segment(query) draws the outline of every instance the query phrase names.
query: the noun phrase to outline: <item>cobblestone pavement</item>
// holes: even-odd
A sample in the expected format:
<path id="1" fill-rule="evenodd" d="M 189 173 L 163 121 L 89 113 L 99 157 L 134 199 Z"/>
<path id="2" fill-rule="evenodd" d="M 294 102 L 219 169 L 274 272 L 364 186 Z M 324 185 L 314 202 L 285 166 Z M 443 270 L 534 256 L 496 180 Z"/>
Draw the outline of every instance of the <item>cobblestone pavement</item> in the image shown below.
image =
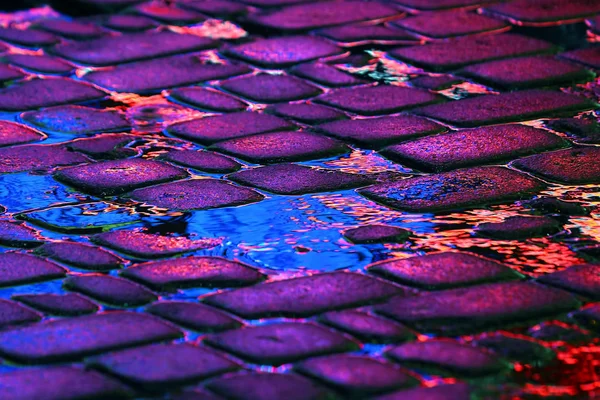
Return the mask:
<path id="1" fill-rule="evenodd" d="M 55 0 L 46 5 L 33 0 L 0 4 L 0 114 L 0 399 L 205 399 L 290 400 L 341 399 L 515 399 L 600 398 L 600 260 L 600 128 L 598 117 L 600 54 L 600 2 L 596 0 L 399 0 L 381 2 L 357 0 L 182 0 L 145 2 L 138 0 Z"/>

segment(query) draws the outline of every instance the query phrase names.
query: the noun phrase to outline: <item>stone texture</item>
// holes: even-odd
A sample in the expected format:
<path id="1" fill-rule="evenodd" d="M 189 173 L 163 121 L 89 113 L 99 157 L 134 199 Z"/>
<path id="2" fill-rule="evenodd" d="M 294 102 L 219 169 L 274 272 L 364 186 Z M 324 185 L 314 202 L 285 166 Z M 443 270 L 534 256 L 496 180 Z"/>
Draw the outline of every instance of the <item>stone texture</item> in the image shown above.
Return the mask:
<path id="1" fill-rule="evenodd" d="M 415 327 L 420 332 L 435 332 L 450 335 L 465 332 L 476 332 L 490 326 L 513 323 L 557 314 L 577 308 L 579 304 L 575 297 L 564 291 L 547 287 L 531 282 L 501 282 L 421 294 L 416 297 L 397 297 L 390 299 L 388 303 L 375 307 L 376 311 L 399 321 Z"/>
<path id="2" fill-rule="evenodd" d="M 548 120 L 545 124 L 547 127 L 553 130 L 565 133 L 578 143 L 593 144 L 600 144 L 600 124 L 592 117 L 583 115 L 581 118 L 565 118 Z"/>
<path id="3" fill-rule="evenodd" d="M 568 290 L 596 300 L 600 299 L 600 264 L 583 264 L 569 267 L 563 270 L 539 277 L 537 281 Z"/>
<path id="4" fill-rule="evenodd" d="M 153 344 L 119 351 L 96 357 L 88 361 L 88 365 L 90 365 L 144 389 L 158 389 L 162 391 L 169 386 L 191 383 L 208 377 L 237 369 L 238 365 L 232 361 L 209 349 L 186 343 L 176 344 Z"/>
<path id="5" fill-rule="evenodd" d="M 414 9 L 423 10 L 436 10 L 454 8 L 466 7 L 493 2 L 495 0 L 397 0 L 396 3 L 400 4 L 407 7 Z"/>
<path id="6" fill-rule="evenodd" d="M 8 300 L 0 299 L 0 327 L 4 329 L 8 326 L 21 324 L 41 321 L 42 315 L 29 308 L 23 306 L 16 302 Z M 0 382 L 0 393 L 2 393 L 2 387 Z"/>
<path id="7" fill-rule="evenodd" d="M 571 314 L 571 317 L 579 324 L 584 326 L 592 331 L 597 332 L 600 330 L 600 303 L 594 303 Z"/>
<path id="8" fill-rule="evenodd" d="M 69 74 L 74 68 L 74 67 L 58 58 L 45 55 L 10 54 L 5 58 L 11 64 L 33 71 L 52 74 Z"/>
<path id="9" fill-rule="evenodd" d="M 13 147 L 0 149 L 0 174 L 41 170 L 45 170 L 64 165 L 82 164 L 90 160 L 82 155 L 68 151 L 63 145 L 24 145 Z"/>
<path id="10" fill-rule="evenodd" d="M 296 370 L 322 381 L 351 396 L 364 395 L 370 395 L 410 386 L 415 383 L 414 379 L 399 368 L 391 364 L 363 356 L 347 355 L 335 355 L 323 357 L 313 358 L 302 362 L 295 366 Z"/>
<path id="11" fill-rule="evenodd" d="M 373 148 L 377 148 L 390 144 L 425 135 L 437 133 L 445 131 L 444 127 L 424 118 L 407 115 L 400 115 L 398 116 L 362 119 L 342 120 L 319 125 L 316 129 L 319 131 L 342 140 L 352 142 L 364 147 Z"/>
<path id="12" fill-rule="evenodd" d="M 125 131 L 130 129 L 130 125 L 124 115 L 116 111 L 110 110 L 101 110 L 88 107 L 67 105 L 65 106 L 52 107 L 37 111 L 33 111 L 22 114 L 21 119 L 43 131 L 67 133 L 77 135 L 94 133 L 112 131 Z"/>
<path id="13" fill-rule="evenodd" d="M 181 150 L 173 150 L 162 156 L 162 159 L 168 161 L 187 167 L 211 173 L 228 173 L 237 171 L 241 168 L 241 164 L 230 158 L 211 151 Z"/>
<path id="14" fill-rule="evenodd" d="M 115 255 L 98 247 L 74 242 L 61 241 L 59 242 L 48 242 L 37 248 L 35 252 L 43 256 L 51 258 L 60 262 L 75 266 L 77 268 L 101 271 L 119 268 L 123 265 L 123 260 Z"/>
<path id="15" fill-rule="evenodd" d="M 248 11 L 244 5 L 234 1 L 226 0 L 203 0 L 197 1 L 196 0 L 183 3 L 179 6 L 208 15 L 222 17 L 229 17 L 244 14 Z"/>
<path id="16" fill-rule="evenodd" d="M 594 103 L 582 97 L 555 91 L 533 89 L 517 92 L 505 93 L 497 95 L 478 96 L 445 103 L 427 106 L 416 110 L 417 114 L 445 122 L 452 125 L 463 127 L 471 127 L 508 122 L 525 121 L 545 117 L 555 117 L 558 113 L 574 114 L 580 111 L 588 110 L 595 107 Z"/>
<path id="17" fill-rule="evenodd" d="M 262 114 L 254 112 L 241 112 L 231 114 L 215 116 L 192 120 L 174 124 L 168 127 L 168 132 L 174 135 L 206 145 L 220 141 L 242 137 L 265 132 L 287 129 L 292 126 L 284 120 L 268 114 Z"/>
<path id="18" fill-rule="evenodd" d="M 407 109 L 443 101 L 442 97 L 424 90 L 390 85 L 373 86 L 356 88 L 344 88 L 335 90 L 317 98 L 315 101 L 361 115 L 378 115 L 398 112 Z"/>
<path id="19" fill-rule="evenodd" d="M 221 241 L 217 239 L 192 239 L 182 236 L 167 236 L 145 233 L 138 230 L 116 230 L 93 236 L 92 240 L 96 243 L 136 257 L 147 258 L 151 259 L 171 256 L 183 253 L 214 247 L 220 244 Z"/>
<path id="20" fill-rule="evenodd" d="M 404 293 L 403 289 L 381 280 L 375 279 L 358 273 L 332 272 L 266 283 L 236 290 L 218 293 L 204 298 L 204 302 L 230 311 L 245 318 L 254 319 L 270 316 L 297 317 L 309 316 L 326 311 L 362 305 L 382 301 L 391 295 Z"/>
<path id="21" fill-rule="evenodd" d="M 334 170 L 315 168 L 294 164 L 279 164 L 271 166 L 255 168 L 246 170 L 229 175 L 228 178 L 238 183 L 245 185 L 254 187 L 274 193 L 289 195 L 295 195 L 328 191 L 335 191 L 355 188 L 368 185 L 373 182 L 371 178 L 365 175 L 359 174 L 352 174 Z"/>
<path id="22" fill-rule="evenodd" d="M 502 203 L 531 196 L 545 187 L 543 183 L 518 172 L 500 167 L 478 167 L 474 168 L 464 169 L 434 175 L 422 176 L 379 184 L 358 190 L 361 195 L 390 207 L 415 212 L 430 212 L 440 210 L 462 209 L 481 205 Z"/>
<path id="23" fill-rule="evenodd" d="M 165 4 L 156 2 L 145 2 L 132 7 L 132 11 L 143 16 L 157 20 L 167 24 L 176 25 L 190 25 L 205 19 L 203 15 L 193 11 L 181 8 L 174 4 L 170 3 Z"/>
<path id="24" fill-rule="evenodd" d="M 0 83 L 9 83 L 9 81 L 18 80 L 25 77 L 23 73 L 16 69 L 4 64 L 0 64 Z"/>
<path id="25" fill-rule="evenodd" d="M 600 48 L 596 47 L 590 47 L 586 48 L 578 49 L 566 52 L 560 54 L 559 57 L 594 68 L 594 69 L 599 70 L 600 68 Z"/>
<path id="26" fill-rule="evenodd" d="M 128 280 L 108 275 L 94 274 L 71 276 L 64 280 L 64 286 L 68 289 L 82 293 L 107 304 L 124 307 L 130 307 L 143 305 L 156 300 L 157 296 L 153 293 L 144 287 Z"/>
<path id="27" fill-rule="evenodd" d="M 84 79 L 97 85 L 118 92 L 131 92 L 138 93 L 159 92 L 164 89 L 178 86 L 182 86 L 200 82 L 221 79 L 245 73 L 249 71 L 247 67 L 240 64 L 220 64 L 204 62 L 198 55 L 179 55 L 171 57 L 142 61 L 120 65 L 110 69 L 93 71 L 85 75 Z"/>
<path id="28" fill-rule="evenodd" d="M 204 49 L 215 45 L 213 40 L 189 34 L 179 34 L 168 31 L 145 33 L 136 33 L 117 36 L 109 36 L 89 41 L 64 43 L 54 47 L 53 51 L 60 56 L 80 63 L 101 66 L 105 66 L 180 53 Z"/>
<path id="29" fill-rule="evenodd" d="M 586 0 L 540 0 L 534 3 L 524 0 L 518 0 L 503 4 L 498 4 L 487 6 L 484 10 L 484 12 L 501 18 L 519 22 L 523 24 L 536 24 L 555 21 L 568 21 L 574 19 L 578 19 L 600 13 L 600 4 L 594 1 Z"/>
<path id="30" fill-rule="evenodd" d="M 358 349 L 358 343 L 352 341 L 343 336 L 328 329 L 314 324 L 289 322 L 250 327 L 211 335 L 205 338 L 206 343 L 258 364 L 281 365 L 312 356 L 324 354 L 349 351 Z"/>
<path id="31" fill-rule="evenodd" d="M 0 244 L 4 246 L 26 248 L 30 248 L 39 246 L 43 244 L 43 239 L 39 232 L 21 223 L 18 223 L 6 221 L 0 221 Z"/>
<path id="32" fill-rule="evenodd" d="M 299 100 L 315 96 L 323 92 L 318 88 L 309 84 L 302 80 L 291 76 L 261 73 L 256 75 L 228 80 L 221 83 L 220 87 L 230 92 L 259 103 L 273 103 Z"/>
<path id="33" fill-rule="evenodd" d="M 385 4 L 377 2 L 369 2 L 350 0 L 343 1 L 326 1 L 294 5 L 270 12 L 250 16 L 249 21 L 264 28 L 292 32 L 301 31 L 368 20 L 375 20 L 395 16 L 400 16 L 402 12 Z"/>
<path id="34" fill-rule="evenodd" d="M 36 399 L 57 400 L 93 398 L 116 399 L 128 399 L 134 397 L 131 389 L 114 379 L 94 371 L 72 366 L 51 366 L 53 367 L 30 369 L 18 369 L 0 375 L 0 391 L 5 399 Z"/>
<path id="35" fill-rule="evenodd" d="M 334 139 L 328 138 L 314 133 L 302 131 L 277 131 L 231 139 L 214 144 L 211 149 L 258 164 L 267 164 L 298 161 L 332 157 L 336 155 L 348 153 L 350 149 L 344 144 Z"/>
<path id="36" fill-rule="evenodd" d="M 98 312 L 99 308 L 95 303 L 80 295 L 75 293 L 68 293 L 66 294 L 27 294 L 13 295 L 12 298 L 33 308 L 48 314 L 62 316 L 74 316 Z"/>
<path id="37" fill-rule="evenodd" d="M 48 32 L 32 29 L 20 29 L 12 27 L 2 27 L 0 30 L 0 39 L 13 44 L 30 47 L 38 47 L 51 45 L 56 43 L 58 39 L 56 36 Z"/>
<path id="38" fill-rule="evenodd" d="M 313 81 L 324 86 L 332 87 L 351 86 L 366 83 L 364 80 L 359 79 L 352 75 L 342 71 L 328 64 L 322 63 L 305 63 L 297 66 L 291 69 L 292 73 L 303 78 Z"/>
<path id="39" fill-rule="evenodd" d="M 60 170 L 53 176 L 58 180 L 66 183 L 88 193 L 103 196 L 117 195 L 137 188 L 156 184 L 172 180 L 185 178 L 189 175 L 183 170 L 161 162 L 137 158 L 122 160 L 108 161 Z"/>
<path id="40" fill-rule="evenodd" d="M 136 150 L 131 148 L 124 147 L 136 141 L 137 137 L 133 135 L 125 134 L 101 134 L 89 138 L 79 139 L 69 142 L 65 145 L 70 149 L 83 153 L 96 159 L 114 159 L 127 158 L 138 153 Z"/>
<path id="41" fill-rule="evenodd" d="M 342 311 L 334 311 L 323 314 L 319 317 L 319 321 L 340 330 L 348 333 L 364 342 L 381 343 L 393 343 L 402 342 L 413 338 L 411 331 L 394 321 L 377 316 L 354 310 L 346 310 Z"/>
<path id="42" fill-rule="evenodd" d="M 454 10 L 430 12 L 421 13 L 415 16 L 398 20 L 393 25 L 412 31 L 420 35 L 431 38 L 444 38 L 468 35 L 485 32 L 502 30 L 508 28 L 508 24 L 499 20 L 462 9 Z"/>
<path id="43" fill-rule="evenodd" d="M 322 387 L 311 380 L 302 376 L 294 374 L 264 373 L 249 372 L 232 374 L 210 380 L 206 385 L 211 390 L 228 398 L 239 400 L 270 400 L 275 399 L 298 400 L 326 400 L 332 398 L 332 393 Z"/>
<path id="44" fill-rule="evenodd" d="M 567 143 L 558 136 L 547 131 L 523 125 L 512 124 L 508 125 L 497 125 L 488 127 L 454 131 L 425 137 L 384 148 L 381 154 L 394 161 L 425 171 L 439 172 L 482 164 L 498 163 L 504 161 L 539 152 L 565 147 Z"/>
<path id="45" fill-rule="evenodd" d="M 532 365 L 540 366 L 556 359 L 556 353 L 551 349 L 543 345 L 527 339 L 514 337 L 501 334 L 490 334 L 478 339 L 475 342 L 477 346 L 485 348 L 501 357 L 514 361 L 525 363 Z"/>
<path id="46" fill-rule="evenodd" d="M 132 32 L 145 30 L 150 29 L 156 27 L 157 23 L 146 17 L 138 15 L 124 14 L 109 15 L 104 24 L 108 28 L 125 32 Z"/>
<path id="47" fill-rule="evenodd" d="M 394 360 L 403 364 L 407 363 L 434 367 L 454 373 L 465 375 L 485 375 L 499 372 L 509 366 L 492 353 L 475 347 L 471 345 L 452 341 L 440 340 L 429 340 L 424 342 L 413 342 L 400 345 L 388 351 L 386 355 Z"/>
<path id="48" fill-rule="evenodd" d="M 174 99 L 201 109 L 212 110 L 220 112 L 244 111 L 248 106 L 248 104 L 234 97 L 218 91 L 201 87 L 187 87 L 185 88 L 177 88 L 170 92 L 170 96 Z"/>
<path id="49" fill-rule="evenodd" d="M 343 113 L 327 107 L 319 105 L 306 103 L 282 103 L 267 108 L 266 111 L 282 117 L 292 119 L 302 123 L 311 124 L 321 123 L 346 117 Z"/>
<path id="50" fill-rule="evenodd" d="M 160 301 L 152 304 L 146 308 L 147 312 L 168 320 L 178 325 L 201 332 L 215 332 L 242 327 L 243 323 L 240 320 L 224 312 L 212 307 L 206 306 L 205 304 L 180 301 Z"/>
<path id="51" fill-rule="evenodd" d="M 258 202 L 264 199 L 263 195 L 251 189 L 238 186 L 225 181 L 214 179 L 195 179 L 154 186 L 149 188 L 135 190 L 132 194 L 132 198 L 138 201 L 154 205 L 162 208 L 184 210 L 197 210 L 224 207 L 238 206 Z"/>
<path id="52" fill-rule="evenodd" d="M 529 238 L 554 234 L 559 232 L 563 229 L 561 223 L 554 218 L 541 216 L 516 216 L 507 218 L 503 221 L 498 223 L 487 223 L 479 224 L 476 228 L 475 233 L 479 235 L 493 238 L 509 240 L 525 239 Z"/>
<path id="53" fill-rule="evenodd" d="M 434 74 L 436 75 L 422 75 L 410 80 L 409 82 L 413 87 L 423 88 L 436 91 L 446 89 L 451 87 L 456 84 L 463 83 L 462 79 L 451 75 Z"/>
<path id="54" fill-rule="evenodd" d="M 67 78 L 48 78 L 44 79 L 34 79 L 22 82 L 0 90 L 0 110 L 5 111 L 18 111 L 31 110 L 39 108 L 70 103 L 77 103 L 100 99 L 104 97 L 105 93 L 87 84 Z"/>
<path id="55" fill-rule="evenodd" d="M 423 67 L 432 70 L 449 70 L 471 64 L 511 57 L 551 52 L 553 48 L 551 44 L 545 41 L 512 33 L 504 33 L 495 35 L 479 35 L 462 37 L 450 42 L 430 43 L 422 46 L 418 46 L 398 48 L 390 51 L 390 55 L 400 60 L 419 67 Z"/>
<path id="56" fill-rule="evenodd" d="M 578 202 L 564 201 L 549 197 L 543 197 L 521 203 L 524 207 L 530 208 L 542 213 L 553 214 L 560 214 L 578 216 L 582 216 L 589 215 L 590 209 Z"/>
<path id="57" fill-rule="evenodd" d="M 364 44 L 366 42 L 386 42 L 412 44 L 418 44 L 420 40 L 405 30 L 382 25 L 374 25 L 352 24 L 322 29 L 318 31 L 318 34 L 326 37 L 338 42 L 342 42 L 344 45 L 349 46 Z"/>
<path id="58" fill-rule="evenodd" d="M 143 283 L 149 286 L 157 288 L 198 287 L 229 287 L 250 285 L 261 280 L 265 277 L 257 270 L 247 265 L 237 261 L 233 261 L 218 257 L 203 257 L 197 256 L 138 264 L 122 271 L 121 275 Z"/>
<path id="59" fill-rule="evenodd" d="M 490 259 L 465 252 L 452 252 L 448 251 L 407 258 L 385 260 L 370 264 L 367 268 L 369 272 L 378 274 L 401 283 L 431 289 L 439 289 L 476 284 L 484 282 L 519 279 L 521 275 L 505 265 Z"/>
<path id="60" fill-rule="evenodd" d="M 71 318 L 53 320 L 0 332 L 0 354 L 23 363 L 41 363 L 74 360 L 90 355 L 130 346 L 140 345 L 151 342 L 177 338 L 181 336 L 181 332 L 172 326 L 163 322 L 155 317 L 139 313 L 118 311 Z"/>
<path id="61" fill-rule="evenodd" d="M 568 149 L 536 155 L 521 159 L 513 163 L 515 167 L 535 174 L 550 180 L 571 184 L 600 183 L 600 165 L 597 161 L 600 154 L 600 148 L 596 147 L 577 147 L 579 148 Z"/>
<path id="62" fill-rule="evenodd" d="M 551 56 L 531 56 L 502 60 L 498 60 L 466 67 L 459 71 L 459 75 L 465 76 L 489 86 L 512 90 L 536 87 L 551 86 L 565 86 L 575 83 L 588 81 L 594 78 L 594 74 L 575 64 L 557 59 Z"/>
<path id="63" fill-rule="evenodd" d="M 247 62 L 265 67 L 280 68 L 291 66 L 298 63 L 335 55 L 342 53 L 341 49 L 328 41 L 312 36 L 288 36 L 275 38 L 261 39 L 248 43 L 239 45 L 225 50 L 226 54 L 243 60 Z"/>
<path id="64" fill-rule="evenodd" d="M 37 29 L 41 29 L 66 38 L 78 40 L 84 40 L 97 38 L 103 36 L 106 32 L 98 26 L 94 24 L 75 20 L 55 19 L 47 19 L 35 24 L 34 27 Z"/>
<path id="65" fill-rule="evenodd" d="M 422 387 L 400 391 L 378 397 L 374 400 L 419 400 L 423 399 L 432 400 L 468 400 L 472 398 L 470 387 L 464 383 L 457 383 L 453 384 L 444 384 L 433 387 Z"/>
<path id="66" fill-rule="evenodd" d="M 54 263 L 41 258 L 26 254 L 9 252 L 0 254 L 0 286 L 9 286 L 20 285 L 33 282 L 45 281 L 65 277 L 65 270 L 61 267 Z"/>
<path id="67" fill-rule="evenodd" d="M 19 124 L 7 121 L 0 121 L 0 147 L 9 146 L 39 141 L 47 138 L 44 134 L 39 132 L 24 125 Z"/>
<path id="68" fill-rule="evenodd" d="M 412 233 L 409 230 L 389 225 L 372 224 L 362 226 L 344 231 L 343 234 L 346 239 L 355 244 L 382 243 L 388 243 L 393 242 L 402 243 L 406 241 Z"/>

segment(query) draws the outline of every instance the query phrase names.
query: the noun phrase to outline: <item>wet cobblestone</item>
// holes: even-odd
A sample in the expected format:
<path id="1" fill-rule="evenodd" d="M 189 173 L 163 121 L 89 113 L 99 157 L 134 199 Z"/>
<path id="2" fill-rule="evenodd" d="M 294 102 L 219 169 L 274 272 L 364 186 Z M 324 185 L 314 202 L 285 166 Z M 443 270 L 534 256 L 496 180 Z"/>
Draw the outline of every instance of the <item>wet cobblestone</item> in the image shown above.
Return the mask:
<path id="1" fill-rule="evenodd" d="M 50 1 L 49 7 L 33 0 L 4 7 L 24 9 L 0 16 L 0 399 L 167 399 L 328 400 L 597 398 L 600 393 L 596 367 L 600 359 L 600 201 L 599 138 L 600 4 L 593 0 L 111 0 Z"/>

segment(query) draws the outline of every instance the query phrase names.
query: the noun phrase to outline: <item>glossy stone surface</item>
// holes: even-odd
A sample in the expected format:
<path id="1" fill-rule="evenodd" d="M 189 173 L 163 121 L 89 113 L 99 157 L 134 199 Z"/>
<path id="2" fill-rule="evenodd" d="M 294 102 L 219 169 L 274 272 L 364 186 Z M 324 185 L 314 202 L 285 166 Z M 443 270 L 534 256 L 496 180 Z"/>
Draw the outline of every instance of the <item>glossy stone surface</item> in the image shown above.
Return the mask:
<path id="1" fill-rule="evenodd" d="M 313 97 L 321 93 L 320 89 L 297 78 L 284 75 L 260 74 L 249 77 L 245 77 L 228 80 L 222 83 L 221 87 L 230 92 L 259 103 L 273 103 L 297 100 Z"/>
<path id="2" fill-rule="evenodd" d="M 572 266 L 566 269 L 542 276 L 537 280 L 543 283 L 562 288 L 582 295 L 589 298 L 600 299 L 600 281 L 598 273 L 600 269 L 600 264 L 583 264 Z"/>
<path id="3" fill-rule="evenodd" d="M 10 253 L 4 253 L 0 254 L 0 286 L 9 286 L 20 285 L 32 282 L 45 281 L 65 277 L 65 269 L 54 263 L 31 255 L 20 253 Z M 15 268 L 15 264 L 20 267 Z"/>
<path id="4" fill-rule="evenodd" d="M 188 176 L 185 171 L 167 164 L 156 161 L 141 159 L 130 159 L 126 160 L 107 161 L 58 171 L 54 176 L 59 180 L 87 192 L 102 196 L 107 196 L 119 194 L 141 187 L 184 178 Z"/>
<path id="5" fill-rule="evenodd" d="M 344 120 L 331 122 L 320 125 L 316 128 L 320 131 L 344 141 L 348 141 L 369 148 L 375 148 L 425 135 L 443 132 L 445 128 L 431 121 L 424 118 L 408 115 L 399 115 L 399 116 L 375 118 Z"/>
<path id="6" fill-rule="evenodd" d="M 421 256 L 399 259 L 383 260 L 368 266 L 368 271 L 405 284 L 417 286 L 429 289 L 441 289 L 485 282 L 517 279 L 521 276 L 507 266 L 493 260 L 465 252 L 441 252 Z"/>
<path id="7" fill-rule="evenodd" d="M 453 69 L 471 64 L 511 57 L 552 52 L 552 45 L 545 41 L 511 33 L 504 33 L 496 35 L 467 36 L 455 40 L 449 43 L 431 43 L 423 46 L 405 47 L 392 50 L 390 54 L 395 57 L 410 64 L 438 71 Z"/>
<path id="8" fill-rule="evenodd" d="M 7 121 L 0 121 L 0 147 L 9 146 L 39 141 L 44 139 L 45 135 L 24 125 L 14 123 Z"/>
<path id="9" fill-rule="evenodd" d="M 256 269 L 236 261 L 232 261 L 218 257 L 186 257 L 172 260 L 152 262 L 137 265 L 122 271 L 121 275 L 141 282 L 151 287 L 162 288 L 206 286 L 211 287 L 229 287 L 250 285 L 263 279 L 263 275 Z"/>
<path id="10" fill-rule="evenodd" d="M 479 235 L 500 239 L 511 240 L 541 236 L 554 234 L 562 230 L 562 226 L 558 220 L 549 217 L 539 216 L 518 216 L 516 217 L 510 217 L 501 222 L 495 223 L 486 223 L 478 225 L 475 232 Z"/>
<path id="11" fill-rule="evenodd" d="M 368 198 L 394 208 L 415 212 L 425 212 L 468 208 L 485 203 L 489 204 L 506 202 L 517 199 L 530 197 L 545 187 L 543 183 L 528 176 L 505 168 L 497 167 L 478 167 L 426 176 L 422 176 L 400 180 L 395 182 L 378 184 L 359 190 L 359 193 Z"/>
<path id="12" fill-rule="evenodd" d="M 411 234 L 410 230 L 388 225 L 368 225 L 346 230 L 343 234 L 346 239 L 355 244 L 366 243 L 374 243 L 397 242 L 401 243 L 407 240 Z"/>
<path id="13" fill-rule="evenodd" d="M 437 105 L 433 105 L 415 110 L 417 114 L 445 122 L 459 127 L 471 127 L 508 122 L 515 122 L 544 117 L 554 115 L 558 113 L 573 114 L 596 107 L 585 98 L 555 91 L 533 90 L 534 89 L 519 92 L 505 93 L 494 96 L 474 97 Z"/>
<path id="14" fill-rule="evenodd" d="M 481 285 L 465 288 L 452 289 L 428 293 L 415 297 L 395 297 L 385 304 L 375 307 L 376 311 L 399 321 L 415 327 L 422 332 L 435 332 L 449 335 L 459 332 L 472 332 L 484 329 L 488 326 L 497 326 L 503 323 L 515 323 L 533 318 L 538 318 L 572 310 L 578 307 L 579 301 L 567 292 L 530 282 L 507 282 Z"/>
<path id="15" fill-rule="evenodd" d="M 143 305 L 156 300 L 157 296 L 153 293 L 144 287 L 128 280 L 112 276 L 99 274 L 85 274 L 87 275 L 71 276 L 64 280 L 64 287 L 70 290 L 79 292 L 105 303 L 116 306 L 129 307 Z"/>
<path id="16" fill-rule="evenodd" d="M 146 258 L 160 258 L 212 247 L 216 246 L 221 242 L 217 239 L 199 239 L 195 240 L 184 237 L 164 236 L 146 233 L 136 230 L 117 230 L 96 235 L 91 239 L 96 243 L 137 257 Z"/>
<path id="17" fill-rule="evenodd" d="M 21 115 L 21 119 L 43 131 L 56 132 L 61 132 L 80 135 L 99 132 L 114 131 L 125 131 L 131 128 L 124 115 L 115 111 L 102 111 L 91 107 L 75 106 L 65 106 L 52 107 L 39 111 L 34 111 L 25 113 Z"/>
<path id="18" fill-rule="evenodd" d="M 219 141 L 237 138 L 265 132 L 280 130 L 289 128 L 291 125 L 284 120 L 268 114 L 261 114 L 253 112 L 242 112 L 230 114 L 208 117 L 199 119 L 195 119 L 171 125 L 168 128 L 168 132 L 174 135 L 206 145 L 215 143 Z"/>
<path id="19" fill-rule="evenodd" d="M 335 55 L 342 53 L 341 49 L 327 41 L 313 36 L 292 36 L 283 38 L 260 39 L 250 43 L 238 45 L 227 50 L 226 53 L 232 56 L 243 60 L 250 63 L 266 67 L 285 67 L 298 63 Z"/>
<path id="20" fill-rule="evenodd" d="M 25 294 L 12 296 L 12 299 L 20 302 L 45 313 L 53 315 L 66 316 L 74 316 L 94 313 L 99 310 L 99 306 L 81 295 L 74 293 L 69 293 L 64 295 L 46 294 Z"/>
<path id="21" fill-rule="evenodd" d="M 0 110 L 5 111 L 20 111 L 36 109 L 41 107 L 45 107 L 70 103 L 79 103 L 93 100 L 97 100 L 105 96 L 105 93 L 95 88 L 90 85 L 66 78 L 55 78 L 53 79 L 35 79 L 23 82 L 18 85 L 14 85 L 0 90 Z"/>
<path id="22" fill-rule="evenodd" d="M 27 307 L 25 307 L 14 301 L 0 299 L 0 327 L 4 328 L 20 324 L 36 322 L 42 319 L 42 315 Z"/>
<path id="23" fill-rule="evenodd" d="M 512 124 L 508 125 L 497 125 L 488 127 L 454 131 L 426 137 L 390 146 L 382 150 L 383 155 L 397 162 L 414 167 L 420 170 L 438 172 L 475 165 L 495 163 L 516 158 L 534 153 L 541 152 L 567 146 L 566 142 L 558 136 L 547 131 L 522 125 Z"/>
<path id="24" fill-rule="evenodd" d="M 258 364 L 279 365 L 295 361 L 307 357 L 330 353 L 343 352 L 358 349 L 358 344 L 331 330 L 314 324 L 306 323 L 281 323 L 234 330 L 208 336 L 204 341 L 210 345 L 227 351 Z"/>
<path id="25" fill-rule="evenodd" d="M 380 85 L 367 87 L 338 89 L 322 96 L 315 100 L 319 102 L 334 107 L 361 115 L 377 115 L 393 113 L 428 104 L 442 102 L 443 98 L 424 90 L 386 85 Z"/>
<path id="26" fill-rule="evenodd" d="M 241 321 L 226 313 L 215 308 L 200 303 L 177 301 L 160 301 L 152 304 L 146 308 L 147 312 L 168 320 L 174 323 L 197 331 L 206 332 L 214 332 L 237 328 L 243 325 Z"/>
<path id="27" fill-rule="evenodd" d="M 238 186 L 224 181 L 213 179 L 195 179 L 154 186 L 144 189 L 135 190 L 132 194 L 132 198 L 138 201 L 154 205 L 162 208 L 182 210 L 197 210 L 244 205 L 260 201 L 264 199 L 263 195 L 251 189 Z"/>
<path id="28" fill-rule="evenodd" d="M 394 343 L 401 342 L 412 339 L 413 335 L 409 329 L 391 320 L 374 315 L 354 310 L 346 310 L 342 311 L 334 311 L 323 314 L 319 319 L 320 322 L 328 325 L 340 330 L 348 333 L 364 342 L 385 343 Z"/>
<path id="29" fill-rule="evenodd" d="M 513 164 L 518 168 L 530 172 L 550 180 L 573 184 L 580 183 L 596 183 L 600 182 L 600 165 L 596 162 L 600 153 L 600 148 L 594 147 L 581 147 L 531 156 L 517 161 Z"/>
<path id="30" fill-rule="evenodd" d="M 204 298 L 204 302 L 227 310 L 244 317 L 254 319 L 269 316 L 297 317 L 314 315 L 321 312 L 377 302 L 395 294 L 403 294 L 404 290 L 389 283 L 360 274 L 340 272 L 334 272 L 260 284 L 250 287 L 220 293 Z M 347 290 L 350 288 L 360 288 L 360 290 Z"/>
<path id="31" fill-rule="evenodd" d="M 341 142 L 306 131 L 281 131 L 265 133 L 222 141 L 210 147 L 217 151 L 258 164 L 267 164 L 298 161 L 330 157 L 349 152 L 349 148 Z"/>
<path id="32" fill-rule="evenodd" d="M 199 108 L 204 109 L 224 112 L 241 111 L 247 108 L 248 105 L 242 101 L 234 97 L 218 91 L 197 87 L 188 87 L 186 88 L 182 88 L 174 89 L 170 94 L 174 99 Z"/>
<path id="33" fill-rule="evenodd" d="M 210 390 L 236 400 L 270 400 L 276 398 L 284 398 L 290 400 L 324 400 L 331 397 L 332 393 L 312 380 L 296 374 L 260 373 L 238 373 L 215 378 L 209 381 L 206 385 Z"/>
<path id="34" fill-rule="evenodd" d="M 183 151 L 172 151 L 164 155 L 162 159 L 187 167 L 192 168 L 211 173 L 222 173 L 235 172 L 241 168 L 241 164 L 230 158 L 211 151 L 181 150 Z"/>
<path id="35" fill-rule="evenodd" d="M 114 352 L 96 357 L 88 361 L 89 365 L 111 373 L 124 380 L 147 389 L 157 388 L 162 389 L 169 385 L 175 385 L 189 383 L 214 375 L 237 369 L 237 364 L 209 349 L 185 343 L 178 344 L 155 344 Z"/>
<path id="36" fill-rule="evenodd" d="M 176 338 L 181 335 L 180 331 L 174 327 L 163 322 L 154 317 L 138 313 L 126 312 L 109 312 L 98 314 L 43 322 L 23 327 L 11 329 L 0 332 L 0 353 L 6 356 L 24 363 L 45 363 L 55 361 L 72 360 L 110 350 L 152 342 Z"/>
<path id="37" fill-rule="evenodd" d="M 178 34 L 168 31 L 163 32 L 137 33 L 119 36 L 109 36 L 89 41 L 65 43 L 58 45 L 52 50 L 60 56 L 84 64 L 102 66 L 123 63 L 145 59 L 164 56 L 181 52 L 204 49 L 212 46 L 214 42 L 209 39 L 187 34 Z"/>
<path id="38" fill-rule="evenodd" d="M 49 258 L 80 268 L 100 271 L 114 269 L 121 267 L 124 261 L 115 255 L 98 247 L 74 242 L 60 241 L 62 242 L 48 242 L 36 249 L 36 253 Z"/>
<path id="39" fill-rule="evenodd" d="M 363 175 L 346 173 L 334 170 L 318 169 L 295 164 L 278 164 L 276 165 L 256 168 L 239 172 L 228 176 L 228 178 L 238 183 L 262 189 L 273 193 L 289 195 L 341 190 L 354 188 L 369 185 L 373 181 L 368 177 Z"/>

